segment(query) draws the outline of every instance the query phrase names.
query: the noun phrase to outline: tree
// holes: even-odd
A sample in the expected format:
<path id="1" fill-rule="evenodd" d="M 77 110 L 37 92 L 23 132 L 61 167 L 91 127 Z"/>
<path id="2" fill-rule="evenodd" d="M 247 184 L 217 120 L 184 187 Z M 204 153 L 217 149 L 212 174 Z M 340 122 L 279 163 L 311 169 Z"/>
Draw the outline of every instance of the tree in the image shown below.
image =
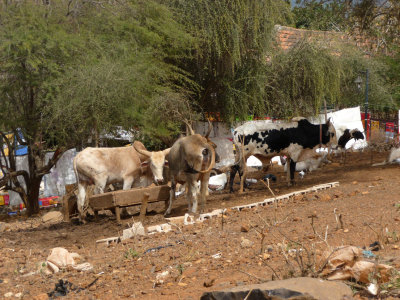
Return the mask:
<path id="1" fill-rule="evenodd" d="M 7 159 L 3 153 L 3 176 L 0 180 L 1 185 L 20 194 L 27 208 L 28 215 L 38 212 L 38 201 L 39 188 L 42 178 L 53 167 L 64 151 L 86 141 L 88 137 L 113 129 L 118 124 L 128 129 L 138 126 L 151 126 L 151 120 L 142 117 L 148 108 L 157 105 L 156 100 L 165 95 L 172 94 L 179 97 L 189 79 L 185 73 L 171 63 L 179 54 L 187 52 L 191 39 L 174 20 L 168 9 L 154 1 L 135 1 L 102 3 L 95 1 L 44 2 L 30 1 L 7 1 L 0 5 L 0 78 L 0 133 L 10 150 Z M 27 146 L 29 171 L 17 170 L 12 141 L 5 135 L 12 131 L 20 143 Z M 54 151 L 52 158 L 46 162 L 44 154 L 50 149 Z M 18 133 L 22 133 L 23 141 Z"/>
<path id="2" fill-rule="evenodd" d="M 264 99 L 265 69 L 268 55 L 274 40 L 274 25 L 290 23 L 290 6 L 287 2 L 280 0 L 237 0 L 233 1 L 221 0 L 216 1 L 200 0 L 192 1 L 177 0 L 173 1 L 163 1 L 173 8 L 177 17 L 194 38 L 194 46 L 191 52 L 191 56 L 183 60 L 179 65 L 189 73 L 193 74 L 193 79 L 201 88 L 193 91 L 193 99 L 200 107 L 210 112 L 216 111 L 221 112 L 226 121 L 231 122 L 238 118 L 244 119 L 250 114 L 260 114 L 265 112 Z"/>

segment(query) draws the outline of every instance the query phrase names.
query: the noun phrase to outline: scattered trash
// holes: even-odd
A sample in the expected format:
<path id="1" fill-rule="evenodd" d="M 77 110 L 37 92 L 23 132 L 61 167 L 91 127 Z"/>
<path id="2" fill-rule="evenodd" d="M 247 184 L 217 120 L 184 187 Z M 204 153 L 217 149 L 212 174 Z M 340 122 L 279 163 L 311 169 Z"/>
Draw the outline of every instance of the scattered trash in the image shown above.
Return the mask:
<path id="1" fill-rule="evenodd" d="M 227 175 L 224 173 L 210 177 L 209 181 L 208 186 L 209 189 L 215 191 L 219 191 L 224 189 L 227 182 Z"/>
<path id="2" fill-rule="evenodd" d="M 47 293 L 48 296 L 52 298 L 65 296 L 70 292 L 78 293 L 83 290 L 87 289 L 96 283 L 99 278 L 98 276 L 96 279 L 95 279 L 89 284 L 85 287 L 84 288 L 77 286 L 66 280 L 60 279 L 58 283 L 55 284 L 55 289 L 51 292 Z"/>
<path id="3" fill-rule="evenodd" d="M 376 296 L 378 293 L 378 286 L 376 284 L 372 283 L 368 285 L 367 289 L 372 295 Z"/>
<path id="4" fill-rule="evenodd" d="M 257 183 L 257 179 L 251 178 L 246 178 L 246 182 L 249 183 Z"/>
<path id="5" fill-rule="evenodd" d="M 370 250 L 373 251 L 379 251 L 381 247 L 379 241 L 375 241 L 375 242 L 369 245 Z"/>
<path id="6" fill-rule="evenodd" d="M 277 180 L 277 179 L 275 175 L 271 174 L 269 174 L 265 175 L 262 179 L 264 181 L 271 180 L 269 181 L 276 182 Z"/>
<path id="7" fill-rule="evenodd" d="M 212 258 L 217 259 L 221 258 L 222 257 L 222 253 L 219 252 L 211 256 Z"/>
<path id="8" fill-rule="evenodd" d="M 371 252 L 373 251 L 367 250 L 363 250 L 363 252 L 362 252 L 364 257 L 367 258 L 374 258 L 377 256 L 373 253 Z"/>
<path id="9" fill-rule="evenodd" d="M 75 259 L 81 259 L 80 255 L 76 253 L 70 253 L 65 248 L 57 247 L 52 249 L 50 254 L 47 259 L 46 263 L 45 263 L 47 267 L 46 272 L 48 274 L 57 273 L 62 268 L 71 267 L 79 271 L 87 271 L 93 269 L 92 265 L 88 263 L 76 264 Z"/>
<path id="10" fill-rule="evenodd" d="M 152 252 L 157 251 L 161 249 L 174 246 L 173 244 L 167 244 L 167 245 L 155 247 L 153 248 L 148 249 L 143 253 L 146 254 Z"/>
<path id="11" fill-rule="evenodd" d="M 347 246 L 340 248 L 331 253 L 325 253 L 328 260 L 324 270 L 321 275 L 326 277 L 329 280 L 345 280 L 354 279 L 360 282 L 367 284 L 371 282 L 370 274 L 376 274 L 380 281 L 381 282 L 387 282 L 390 278 L 390 272 L 394 269 L 390 266 L 382 264 L 377 264 L 372 262 L 361 260 L 365 251 L 360 248 L 352 246 Z"/>
<path id="12" fill-rule="evenodd" d="M 160 285 L 160 284 L 164 283 L 165 278 L 169 275 L 169 271 L 167 271 L 169 270 L 165 271 L 156 275 L 156 279 L 154 283 L 154 287 L 156 285 Z"/>

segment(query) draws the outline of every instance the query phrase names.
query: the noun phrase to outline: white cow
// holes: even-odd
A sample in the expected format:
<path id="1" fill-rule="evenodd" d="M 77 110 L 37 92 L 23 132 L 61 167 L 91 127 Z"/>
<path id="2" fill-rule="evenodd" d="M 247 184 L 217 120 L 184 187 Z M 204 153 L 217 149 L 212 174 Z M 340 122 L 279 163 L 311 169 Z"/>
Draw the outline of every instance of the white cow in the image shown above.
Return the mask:
<path id="1" fill-rule="evenodd" d="M 87 208 L 88 204 L 85 200 L 86 196 L 86 187 L 90 184 L 95 184 L 94 194 L 103 193 L 105 188 L 108 184 L 123 182 L 123 190 L 131 189 L 132 185 L 137 186 L 140 184 L 140 177 L 142 174 L 142 163 L 148 160 L 150 168 L 155 182 L 160 184 L 163 180 L 163 169 L 165 162 L 165 156 L 168 155 L 170 149 L 166 149 L 162 151 L 154 152 L 147 151 L 143 144 L 136 141 L 132 146 L 126 147 L 104 148 L 93 148 L 89 147 L 78 153 L 73 162 L 74 171 L 77 179 L 78 189 L 78 199 L 77 204 L 81 219 Z"/>

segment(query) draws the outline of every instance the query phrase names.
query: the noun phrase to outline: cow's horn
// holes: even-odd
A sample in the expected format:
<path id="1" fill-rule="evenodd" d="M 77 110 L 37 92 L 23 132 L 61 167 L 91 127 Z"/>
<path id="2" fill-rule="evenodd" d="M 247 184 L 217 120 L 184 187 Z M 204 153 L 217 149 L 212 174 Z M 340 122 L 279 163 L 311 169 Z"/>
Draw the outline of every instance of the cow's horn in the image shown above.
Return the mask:
<path id="1" fill-rule="evenodd" d="M 148 157 L 151 157 L 152 153 L 151 155 L 151 152 L 144 149 L 141 149 L 137 148 L 135 144 L 133 145 L 136 151 L 141 154 Z"/>
<path id="2" fill-rule="evenodd" d="M 207 119 L 209 127 L 207 132 L 205 136 L 205 138 L 208 138 L 213 128 L 213 126 L 209 119 Z"/>
<path id="3" fill-rule="evenodd" d="M 185 119 L 183 119 L 184 122 L 188 128 L 190 133 L 190 135 L 194 135 L 195 133 L 188 121 Z"/>

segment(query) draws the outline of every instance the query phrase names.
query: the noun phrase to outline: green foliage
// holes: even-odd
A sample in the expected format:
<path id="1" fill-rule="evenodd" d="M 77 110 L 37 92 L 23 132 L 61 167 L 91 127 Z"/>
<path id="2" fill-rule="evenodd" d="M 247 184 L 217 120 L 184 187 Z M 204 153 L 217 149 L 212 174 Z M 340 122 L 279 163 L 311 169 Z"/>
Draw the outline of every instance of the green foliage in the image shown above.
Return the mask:
<path id="1" fill-rule="evenodd" d="M 341 31 L 347 28 L 347 21 L 346 14 L 348 7 L 349 0 L 332 1 L 310 0 L 297 0 L 297 5 L 293 8 L 293 12 L 296 28 L 301 28 L 317 30 Z"/>
<path id="2" fill-rule="evenodd" d="M 316 114 L 323 103 L 324 99 L 329 99 L 333 103 L 338 101 L 340 94 L 340 88 L 342 72 L 338 63 L 338 59 L 330 54 L 328 50 L 306 42 L 302 41 L 287 52 L 280 52 L 272 58 L 270 68 L 268 69 L 266 91 L 266 102 L 267 110 L 270 115 L 284 117 L 292 117 L 300 115 L 307 116 Z"/>
<path id="3" fill-rule="evenodd" d="M 176 14 L 195 40 L 191 58 L 183 61 L 182 67 L 193 75 L 196 83 L 202 88 L 198 91 L 194 91 L 193 98 L 199 106 L 208 111 L 221 111 L 226 121 L 232 121 L 238 116 L 243 118 L 252 112 L 256 113 L 262 108 L 265 59 L 274 37 L 273 33 L 274 25 L 278 23 L 286 24 L 291 17 L 289 5 L 285 1 L 277 0 L 238 0 L 232 1 L 222 0 L 214 1 L 200 0 L 196 1 L 177 0 L 173 1 L 164 1 L 174 8 Z"/>

